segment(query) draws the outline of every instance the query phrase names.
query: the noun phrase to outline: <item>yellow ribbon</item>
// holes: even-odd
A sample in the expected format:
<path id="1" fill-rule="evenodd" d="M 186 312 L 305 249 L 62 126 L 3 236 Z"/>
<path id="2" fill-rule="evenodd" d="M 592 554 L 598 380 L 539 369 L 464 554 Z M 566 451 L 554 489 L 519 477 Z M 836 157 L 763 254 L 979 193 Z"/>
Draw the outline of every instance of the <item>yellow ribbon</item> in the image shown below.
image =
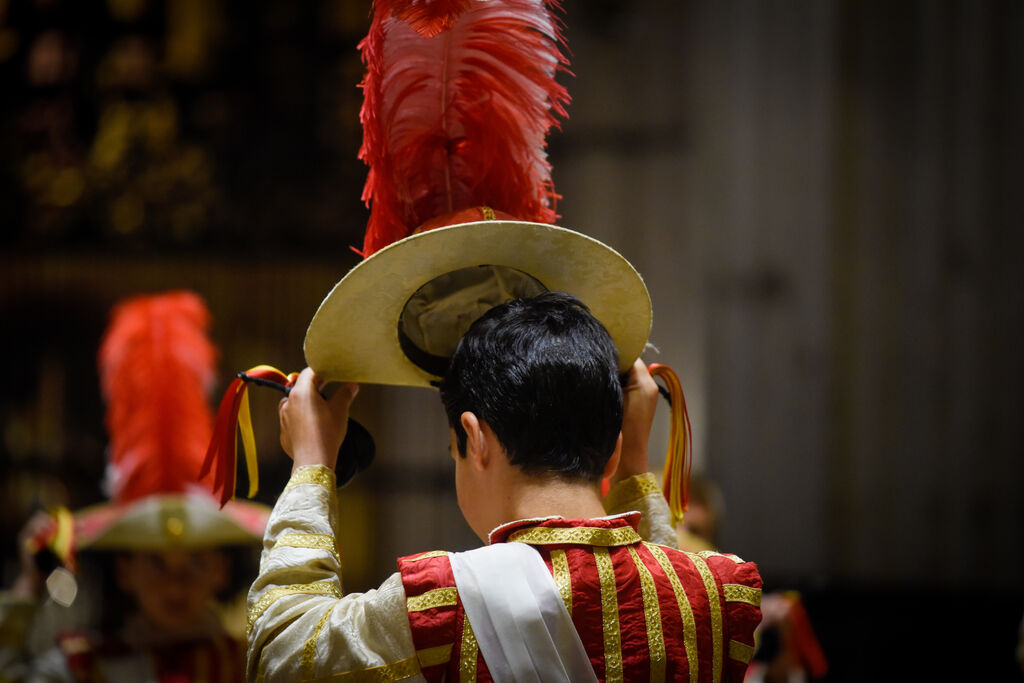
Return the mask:
<path id="1" fill-rule="evenodd" d="M 258 490 L 258 465 L 255 441 L 250 412 L 247 385 L 243 384 L 241 389 L 242 395 L 238 418 L 238 426 L 242 441 L 249 484 L 248 497 L 252 498 Z M 236 463 L 237 461 L 237 448 L 236 450 Z"/>

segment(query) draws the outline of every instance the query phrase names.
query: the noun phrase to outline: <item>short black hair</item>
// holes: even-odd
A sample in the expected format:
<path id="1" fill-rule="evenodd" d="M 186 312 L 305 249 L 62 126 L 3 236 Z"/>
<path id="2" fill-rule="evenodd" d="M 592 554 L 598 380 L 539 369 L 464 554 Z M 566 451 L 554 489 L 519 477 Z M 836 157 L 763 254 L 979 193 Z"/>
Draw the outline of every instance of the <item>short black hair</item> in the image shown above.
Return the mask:
<path id="1" fill-rule="evenodd" d="M 490 426 L 508 454 L 511 463 L 531 475 L 555 475 L 568 480 L 599 481 L 609 457 L 613 454 L 622 423 L 623 411 L 617 352 L 608 332 L 579 299 L 561 292 L 548 292 L 529 299 L 516 299 L 491 309 L 471 326 L 456 348 L 439 388 L 451 428 L 455 430 L 459 453 L 464 457 L 467 437 L 460 420 L 462 412 L 471 411 Z"/>

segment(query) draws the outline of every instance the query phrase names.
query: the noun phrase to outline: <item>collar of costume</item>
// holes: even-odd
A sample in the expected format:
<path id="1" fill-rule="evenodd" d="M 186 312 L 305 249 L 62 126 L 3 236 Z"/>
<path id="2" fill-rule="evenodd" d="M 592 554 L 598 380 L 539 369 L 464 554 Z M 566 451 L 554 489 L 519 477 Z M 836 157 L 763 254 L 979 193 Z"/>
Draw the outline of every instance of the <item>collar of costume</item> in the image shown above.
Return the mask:
<path id="1" fill-rule="evenodd" d="M 522 542 L 534 545 L 558 545 L 575 544 L 612 547 L 636 543 L 642 540 L 637 531 L 641 516 L 639 512 L 633 511 L 599 518 L 573 519 L 555 516 L 518 520 L 501 525 L 489 533 L 489 544 L 505 542 Z"/>

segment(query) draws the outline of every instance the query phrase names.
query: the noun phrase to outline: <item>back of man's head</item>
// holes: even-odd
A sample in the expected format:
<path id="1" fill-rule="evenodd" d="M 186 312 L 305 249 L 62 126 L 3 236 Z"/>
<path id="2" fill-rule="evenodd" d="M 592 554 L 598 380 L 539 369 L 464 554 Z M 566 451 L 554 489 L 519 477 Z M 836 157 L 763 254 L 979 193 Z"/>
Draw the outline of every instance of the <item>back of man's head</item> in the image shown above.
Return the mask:
<path id="1" fill-rule="evenodd" d="M 549 292 L 531 299 L 517 299 L 492 309 L 473 324 L 458 345 L 439 389 L 451 426 L 455 429 L 459 453 L 465 455 L 466 435 L 459 418 L 467 410 L 488 424 L 504 447 L 511 463 L 530 475 L 554 475 L 571 480 L 598 481 L 615 447 L 622 423 L 622 401 L 617 352 L 608 332 L 579 299 L 560 292 Z"/>

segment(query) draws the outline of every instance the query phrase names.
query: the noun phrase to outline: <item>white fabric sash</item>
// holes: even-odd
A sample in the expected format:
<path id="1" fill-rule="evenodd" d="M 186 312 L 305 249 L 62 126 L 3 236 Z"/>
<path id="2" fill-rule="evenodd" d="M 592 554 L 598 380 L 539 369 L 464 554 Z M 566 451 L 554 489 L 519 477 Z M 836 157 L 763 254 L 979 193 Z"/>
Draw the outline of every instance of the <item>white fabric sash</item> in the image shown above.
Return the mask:
<path id="1" fill-rule="evenodd" d="M 515 683 L 596 682 L 597 678 L 586 652 L 552 577 L 539 553 L 528 545 L 516 542 L 495 544 L 467 552 L 448 554 L 459 595 L 489 671 L 496 683 Z"/>

